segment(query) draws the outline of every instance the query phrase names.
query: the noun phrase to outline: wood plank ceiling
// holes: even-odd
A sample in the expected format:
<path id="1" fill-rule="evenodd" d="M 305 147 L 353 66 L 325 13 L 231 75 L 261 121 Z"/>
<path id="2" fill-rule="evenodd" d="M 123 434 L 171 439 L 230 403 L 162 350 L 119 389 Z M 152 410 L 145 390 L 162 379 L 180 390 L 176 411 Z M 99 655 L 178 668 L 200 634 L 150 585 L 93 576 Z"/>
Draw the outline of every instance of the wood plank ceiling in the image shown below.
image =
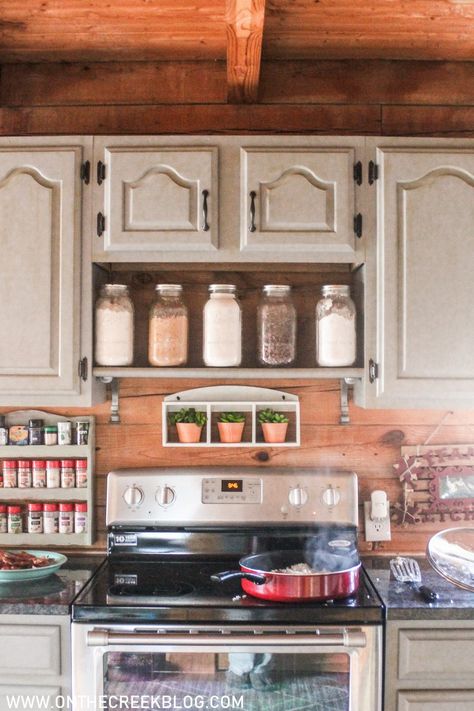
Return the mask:
<path id="1" fill-rule="evenodd" d="M 257 100 L 261 55 L 265 61 L 391 59 L 472 61 L 474 57 L 474 0 L 129 0 L 128 0 L 0 0 L 0 63 L 139 61 L 227 61 L 227 94 L 229 102 L 251 102 Z"/>

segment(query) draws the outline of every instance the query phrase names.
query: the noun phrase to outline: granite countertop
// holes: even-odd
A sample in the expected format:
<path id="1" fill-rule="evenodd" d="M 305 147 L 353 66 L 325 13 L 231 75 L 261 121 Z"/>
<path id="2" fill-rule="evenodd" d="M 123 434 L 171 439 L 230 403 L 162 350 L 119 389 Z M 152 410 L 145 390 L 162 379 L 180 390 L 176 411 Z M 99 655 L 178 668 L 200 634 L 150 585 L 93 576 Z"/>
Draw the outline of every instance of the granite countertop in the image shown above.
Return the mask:
<path id="1" fill-rule="evenodd" d="M 72 602 L 104 560 L 105 555 L 82 555 L 66 552 L 68 560 L 58 572 L 38 581 L 27 582 L 5 583 L 0 583 L 0 614 L 5 615 L 22 614 L 43 615 L 69 615 Z"/>
<path id="2" fill-rule="evenodd" d="M 363 558 L 364 567 L 386 607 L 387 620 L 420 619 L 437 619 L 441 620 L 458 619 L 474 620 L 474 593 L 460 588 L 449 582 L 439 575 L 431 566 L 425 557 L 416 557 L 422 573 L 422 583 L 435 591 L 439 594 L 439 601 L 427 604 L 411 584 L 397 582 L 392 576 L 390 570 L 389 557 L 374 557 Z"/>

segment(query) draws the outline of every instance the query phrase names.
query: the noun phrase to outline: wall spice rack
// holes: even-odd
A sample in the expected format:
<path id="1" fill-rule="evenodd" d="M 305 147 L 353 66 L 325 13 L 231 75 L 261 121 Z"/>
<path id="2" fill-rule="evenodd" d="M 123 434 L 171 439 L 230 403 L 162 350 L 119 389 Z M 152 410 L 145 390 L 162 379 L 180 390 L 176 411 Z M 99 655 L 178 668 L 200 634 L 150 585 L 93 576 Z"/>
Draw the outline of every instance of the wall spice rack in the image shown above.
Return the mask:
<path id="1" fill-rule="evenodd" d="M 94 530 L 93 526 L 94 516 L 93 479 L 95 463 L 95 418 L 90 416 L 69 417 L 39 410 L 18 410 L 6 414 L 6 425 L 28 424 L 29 419 L 42 419 L 46 425 L 55 425 L 59 422 L 69 421 L 73 424 L 78 421 L 89 423 L 88 439 L 87 444 L 53 445 L 10 445 L 0 446 L 0 462 L 5 459 L 40 460 L 87 459 L 87 487 L 61 488 L 32 487 L 24 488 L 14 487 L 0 488 L 0 503 L 25 505 L 32 502 L 87 502 L 87 530 L 83 533 L 29 533 L 25 530 L 21 533 L 0 533 L 0 546 L 16 546 L 41 548 L 79 546 L 91 546 L 94 539 Z"/>
<path id="2" fill-rule="evenodd" d="M 278 390 L 250 386 L 230 385 L 217 385 L 212 387 L 187 389 L 164 398 L 162 408 L 162 438 L 164 447 L 298 447 L 300 443 L 300 405 L 298 396 Z M 200 442 L 193 444 L 179 443 L 175 427 L 169 423 L 169 417 L 172 413 L 187 407 L 192 407 L 206 413 L 207 421 L 203 429 Z M 271 444 L 264 441 L 261 427 L 258 421 L 258 412 L 271 408 L 286 415 L 289 421 L 287 434 L 285 442 Z M 218 417 L 221 412 L 242 412 L 245 416 L 245 426 L 241 442 L 234 444 L 220 442 L 217 424 Z"/>

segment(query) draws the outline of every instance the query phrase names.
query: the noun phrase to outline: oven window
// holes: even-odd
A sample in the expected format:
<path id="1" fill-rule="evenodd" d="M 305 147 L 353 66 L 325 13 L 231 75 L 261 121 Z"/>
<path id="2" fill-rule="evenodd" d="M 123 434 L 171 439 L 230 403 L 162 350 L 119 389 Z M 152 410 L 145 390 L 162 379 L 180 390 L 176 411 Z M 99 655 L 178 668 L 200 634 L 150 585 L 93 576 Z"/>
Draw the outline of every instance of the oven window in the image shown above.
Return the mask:
<path id="1" fill-rule="evenodd" d="M 104 655 L 104 694 L 109 700 L 109 708 L 169 709 L 173 711 L 188 709 L 239 709 L 247 711 L 350 711 L 350 662 L 348 654 L 258 653 L 189 653 L 181 652 L 166 654 L 117 652 Z"/>

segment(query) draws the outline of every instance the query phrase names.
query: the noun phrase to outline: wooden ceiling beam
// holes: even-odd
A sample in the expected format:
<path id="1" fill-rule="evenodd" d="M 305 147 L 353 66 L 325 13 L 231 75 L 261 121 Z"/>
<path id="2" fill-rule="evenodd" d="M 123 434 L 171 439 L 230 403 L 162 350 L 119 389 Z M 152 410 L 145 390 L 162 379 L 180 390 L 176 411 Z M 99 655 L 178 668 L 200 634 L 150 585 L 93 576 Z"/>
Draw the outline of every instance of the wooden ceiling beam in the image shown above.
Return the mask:
<path id="1" fill-rule="evenodd" d="M 265 0 L 226 0 L 226 12 L 225 17 L 227 41 L 227 85 L 228 103 L 254 103 L 258 97 L 265 10 Z"/>

